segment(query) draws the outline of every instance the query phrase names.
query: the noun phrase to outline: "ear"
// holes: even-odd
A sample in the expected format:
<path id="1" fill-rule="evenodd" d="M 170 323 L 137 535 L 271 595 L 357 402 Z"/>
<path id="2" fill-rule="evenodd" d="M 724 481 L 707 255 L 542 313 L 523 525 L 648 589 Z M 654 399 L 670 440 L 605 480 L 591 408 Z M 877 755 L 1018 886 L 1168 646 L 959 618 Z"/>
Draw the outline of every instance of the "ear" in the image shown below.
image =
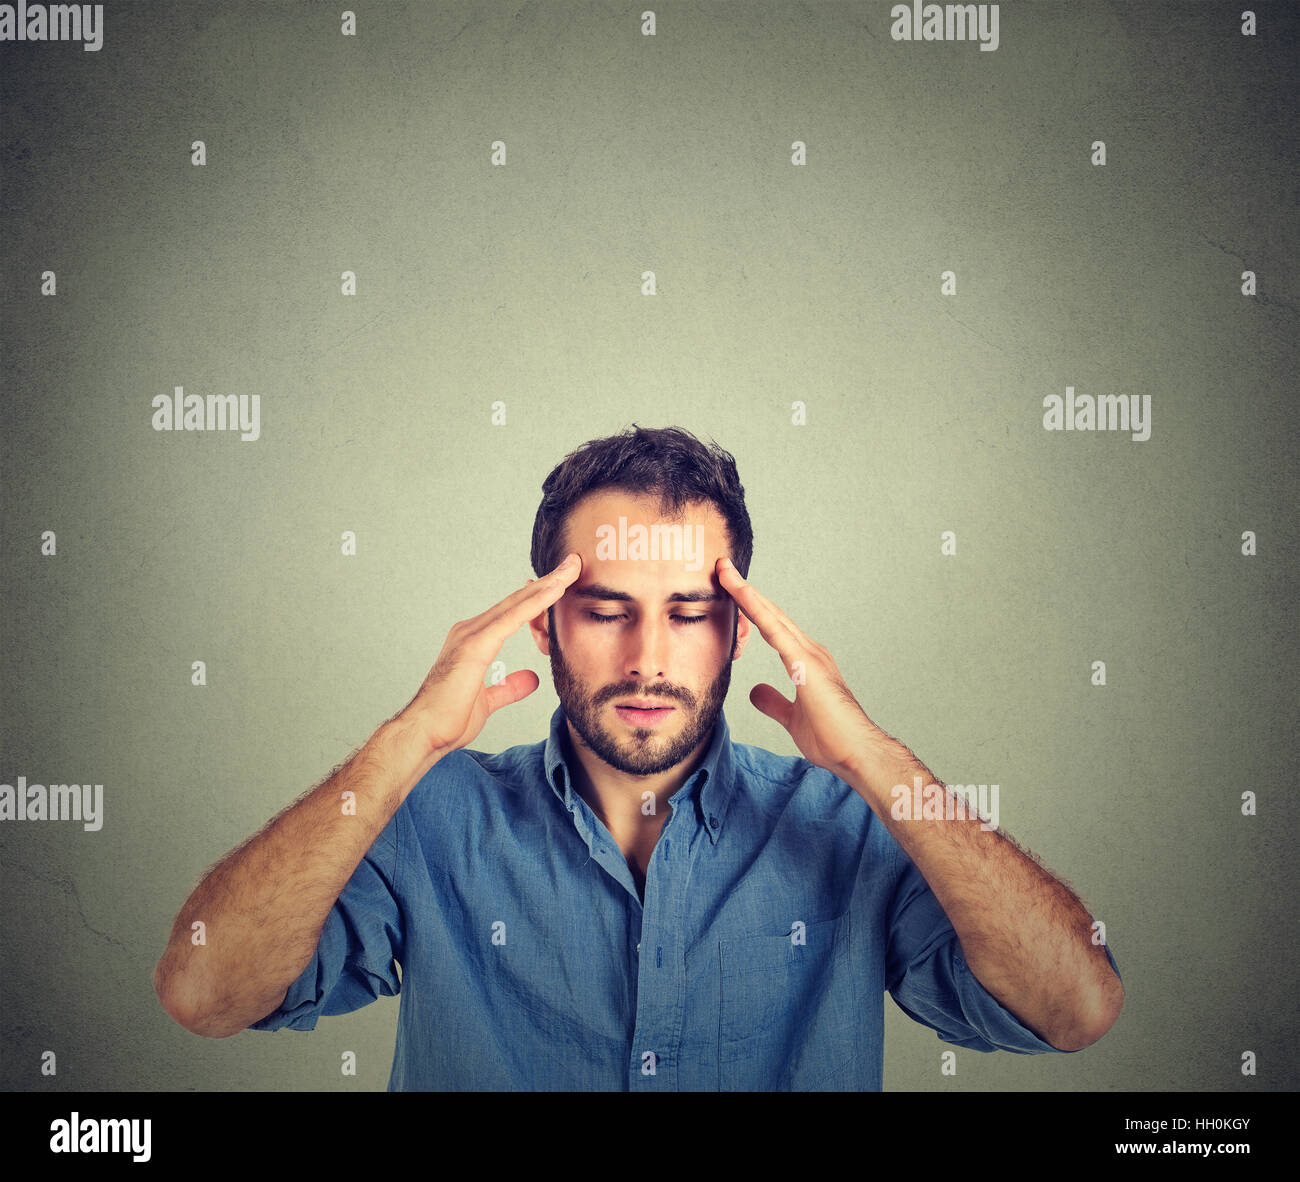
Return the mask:
<path id="1" fill-rule="evenodd" d="M 550 657 L 550 647 L 547 623 L 547 610 L 544 610 L 535 617 L 528 621 L 528 627 L 534 641 L 542 655 Z M 533 583 L 534 579 L 528 579 L 527 584 Z"/>
<path id="2" fill-rule="evenodd" d="M 752 623 L 745 614 L 736 608 L 738 619 L 736 627 L 736 634 L 735 647 L 731 657 L 732 661 L 737 660 L 743 651 L 749 638 L 752 628 Z"/>

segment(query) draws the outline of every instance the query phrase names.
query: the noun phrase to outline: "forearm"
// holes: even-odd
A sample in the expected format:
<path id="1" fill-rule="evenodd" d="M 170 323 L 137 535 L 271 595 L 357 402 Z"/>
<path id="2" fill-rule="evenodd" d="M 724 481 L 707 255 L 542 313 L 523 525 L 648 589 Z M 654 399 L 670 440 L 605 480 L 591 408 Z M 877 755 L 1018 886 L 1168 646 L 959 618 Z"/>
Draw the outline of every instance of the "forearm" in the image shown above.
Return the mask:
<path id="1" fill-rule="evenodd" d="M 412 788 L 435 761 L 407 740 L 399 717 L 384 724 L 339 770 L 283 811 L 210 870 L 180 910 L 153 982 L 166 1011 L 186 1028 L 209 1037 L 230 1036 L 275 1009 L 311 959 L 328 913 L 363 857 Z M 199 943 L 195 923 L 203 924 Z"/>
<path id="2" fill-rule="evenodd" d="M 869 804 L 922 874 L 957 933 L 966 962 L 984 988 L 1049 1043 L 1062 1050 L 1080 1049 L 1099 1038 L 1111 1026 L 1122 1004 L 1123 991 L 1102 946 L 1092 942 L 1092 918 L 1074 894 L 1008 837 L 984 827 L 972 811 L 942 820 L 894 816 L 894 786 L 901 785 L 912 793 L 917 775 L 923 788 L 937 782 L 909 749 L 883 733 L 844 777 Z"/>

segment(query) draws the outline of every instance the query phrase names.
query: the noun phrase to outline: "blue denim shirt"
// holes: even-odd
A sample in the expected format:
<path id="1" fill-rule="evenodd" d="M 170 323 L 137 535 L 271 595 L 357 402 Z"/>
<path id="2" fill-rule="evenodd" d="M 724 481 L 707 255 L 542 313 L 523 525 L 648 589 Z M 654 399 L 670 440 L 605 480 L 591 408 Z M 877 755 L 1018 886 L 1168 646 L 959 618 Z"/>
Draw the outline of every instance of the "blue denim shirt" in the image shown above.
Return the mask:
<path id="1" fill-rule="evenodd" d="M 644 904 L 611 833 L 575 790 L 563 752 L 564 714 L 556 708 L 547 740 L 494 754 L 462 749 L 438 761 L 414 788 L 366 854 L 327 917 L 315 954 L 277 1009 L 249 1028 L 312 1030 L 320 1016 L 350 1012 L 383 995 L 401 997 L 389 1090 L 880 1090 L 882 1080 L 885 989 L 906 1013 L 958 1047 L 1031 1053 L 1054 1051 L 987 992 L 968 969 L 954 930 L 918 870 L 860 796 L 846 782 L 804 760 L 733 742 L 721 714 L 704 761 L 675 794 L 646 872 Z"/>

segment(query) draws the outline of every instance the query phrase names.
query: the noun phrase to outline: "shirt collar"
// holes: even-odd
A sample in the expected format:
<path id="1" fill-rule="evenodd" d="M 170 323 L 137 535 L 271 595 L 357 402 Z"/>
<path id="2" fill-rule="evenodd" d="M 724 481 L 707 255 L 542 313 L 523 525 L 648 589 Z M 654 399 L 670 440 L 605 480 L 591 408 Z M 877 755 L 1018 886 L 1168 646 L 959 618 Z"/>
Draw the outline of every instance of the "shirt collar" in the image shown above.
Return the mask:
<path id="1" fill-rule="evenodd" d="M 729 729 L 724 712 L 720 711 L 705 758 L 683 785 L 668 800 L 676 811 L 688 799 L 694 801 L 696 816 L 714 843 L 718 841 L 735 787 L 735 766 Z M 560 802 L 572 813 L 577 796 L 572 786 L 571 774 L 564 756 L 563 739 L 566 733 L 566 718 L 562 707 L 557 707 L 551 718 L 549 732 L 544 749 L 544 764 L 547 780 Z"/>

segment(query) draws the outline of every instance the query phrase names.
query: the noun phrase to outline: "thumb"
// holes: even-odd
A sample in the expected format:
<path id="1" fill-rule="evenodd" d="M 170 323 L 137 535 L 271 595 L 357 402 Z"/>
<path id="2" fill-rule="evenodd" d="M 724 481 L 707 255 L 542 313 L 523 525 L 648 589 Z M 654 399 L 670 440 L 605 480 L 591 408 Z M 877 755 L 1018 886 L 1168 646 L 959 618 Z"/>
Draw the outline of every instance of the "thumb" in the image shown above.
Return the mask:
<path id="1" fill-rule="evenodd" d="M 490 715 L 503 707 L 523 699 L 535 691 L 540 683 L 536 673 L 527 668 L 510 673 L 501 682 L 485 688 L 485 699 Z"/>
<path id="2" fill-rule="evenodd" d="M 759 711 L 772 718 L 789 731 L 795 704 L 785 698 L 782 694 L 771 685 L 763 683 L 752 688 L 750 695 L 751 702 Z"/>

